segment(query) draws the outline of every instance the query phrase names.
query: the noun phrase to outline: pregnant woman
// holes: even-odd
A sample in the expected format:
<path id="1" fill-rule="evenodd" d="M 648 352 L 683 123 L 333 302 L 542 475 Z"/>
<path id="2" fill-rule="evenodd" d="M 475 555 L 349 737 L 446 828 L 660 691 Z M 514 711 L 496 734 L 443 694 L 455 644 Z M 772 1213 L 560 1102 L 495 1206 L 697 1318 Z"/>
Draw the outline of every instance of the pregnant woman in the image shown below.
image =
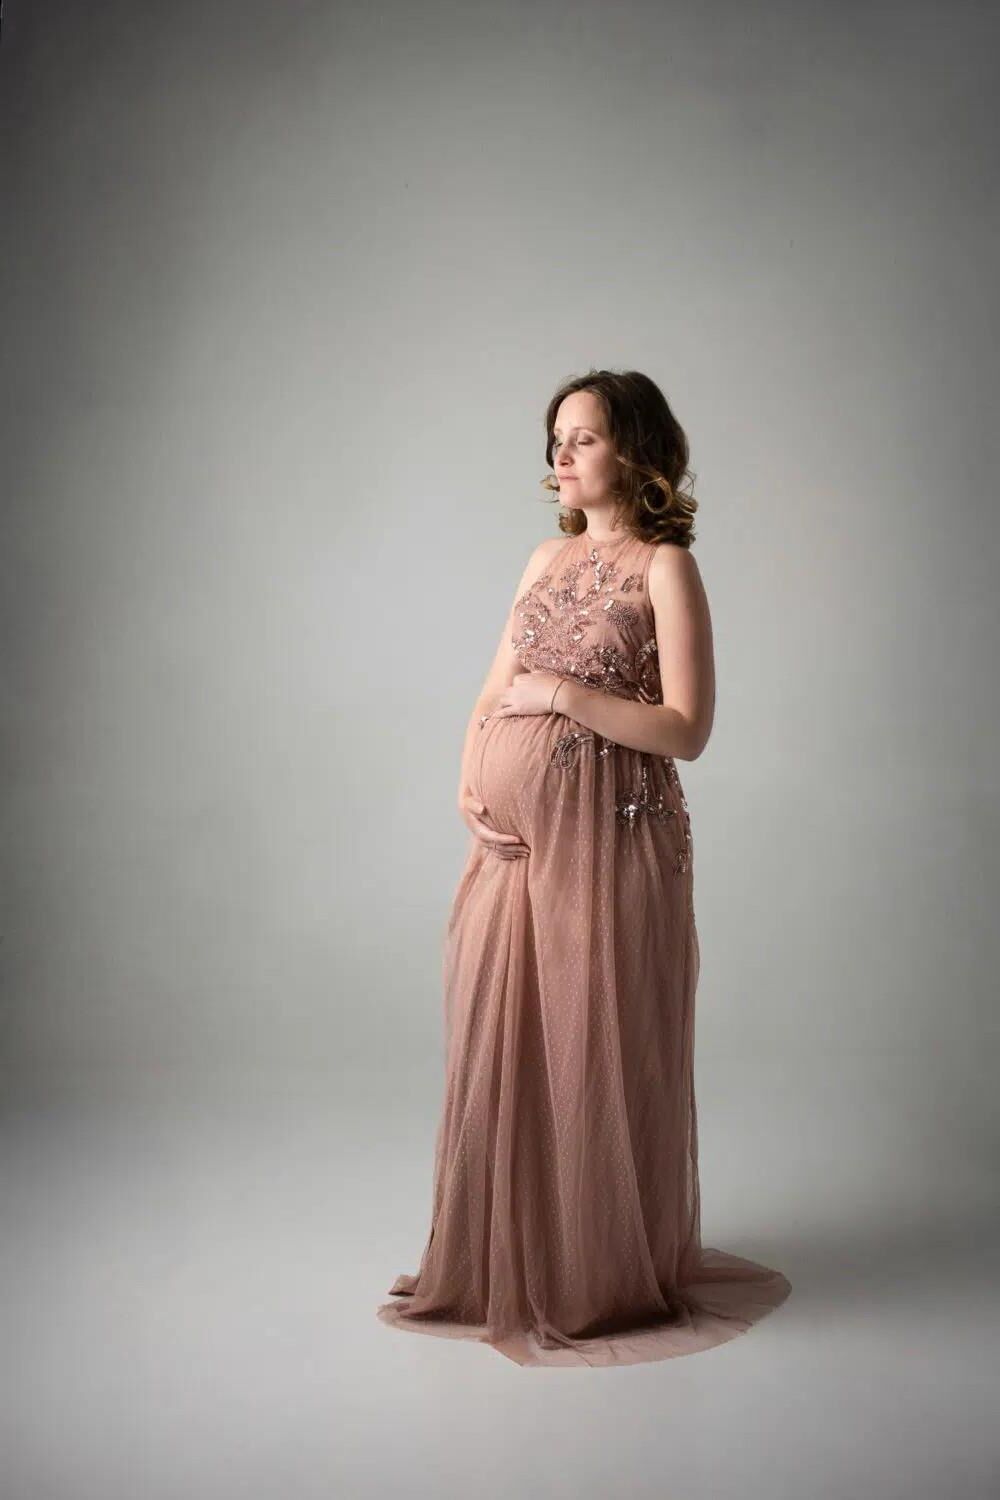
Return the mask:
<path id="1" fill-rule="evenodd" d="M 399 1275 L 377 1315 L 397 1328 L 479 1340 L 523 1365 L 609 1365 L 667 1358 L 711 1348 L 741 1333 L 785 1299 L 791 1286 L 779 1271 L 701 1244 L 693 1049 L 699 950 L 694 916 L 692 826 L 676 762 L 700 756 L 712 728 L 715 692 L 710 616 L 691 546 L 696 501 L 678 487 L 687 474 L 687 440 L 658 386 L 638 372 L 591 371 L 558 390 L 546 411 L 547 461 L 555 470 L 561 536 L 541 543 L 526 565 L 496 656 L 469 722 L 457 805 L 474 838 L 448 920 L 444 957 L 445 1097 L 436 1143 L 431 1227 L 418 1272 Z"/>

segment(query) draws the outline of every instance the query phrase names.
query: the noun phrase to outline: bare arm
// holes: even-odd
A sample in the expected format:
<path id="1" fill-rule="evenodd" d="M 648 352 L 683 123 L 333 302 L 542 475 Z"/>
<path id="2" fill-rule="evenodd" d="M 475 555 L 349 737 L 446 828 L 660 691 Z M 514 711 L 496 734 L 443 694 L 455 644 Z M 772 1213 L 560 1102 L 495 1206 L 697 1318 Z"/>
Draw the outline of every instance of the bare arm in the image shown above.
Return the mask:
<path id="1" fill-rule="evenodd" d="M 523 572 L 507 617 L 495 656 L 476 701 L 466 730 L 463 748 L 458 793 L 458 804 L 462 807 L 464 797 L 469 793 L 468 774 L 476 738 L 480 732 L 480 717 L 494 707 L 501 693 L 523 669 L 513 649 L 514 613 L 516 603 L 536 579 L 541 576 L 553 556 L 565 542 L 565 537 L 548 538 L 535 548 Z"/>
<path id="2" fill-rule="evenodd" d="M 663 756 L 693 761 L 701 754 L 711 734 L 715 705 L 714 657 L 710 611 L 697 563 L 689 549 L 662 543 L 655 552 L 648 573 L 649 598 L 654 612 L 663 704 L 654 705 L 630 701 L 566 679 L 556 696 L 555 710 L 623 746 Z"/>

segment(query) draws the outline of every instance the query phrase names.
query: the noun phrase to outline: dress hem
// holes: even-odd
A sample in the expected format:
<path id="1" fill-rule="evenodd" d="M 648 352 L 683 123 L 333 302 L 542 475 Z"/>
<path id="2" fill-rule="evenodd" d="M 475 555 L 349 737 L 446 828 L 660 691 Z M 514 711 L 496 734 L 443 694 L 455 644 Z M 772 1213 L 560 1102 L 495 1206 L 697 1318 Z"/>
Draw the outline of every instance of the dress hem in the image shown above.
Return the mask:
<path id="1" fill-rule="evenodd" d="M 706 1276 L 668 1294 L 678 1307 L 676 1318 L 579 1339 L 535 1326 L 505 1329 L 454 1320 L 430 1312 L 416 1313 L 409 1307 L 414 1291 L 378 1306 L 377 1317 L 387 1326 L 434 1336 L 484 1343 L 522 1367 L 604 1367 L 658 1361 L 707 1351 L 741 1336 L 784 1302 L 791 1292 L 791 1283 L 781 1272 L 727 1252 L 708 1249 L 703 1251 Z"/>

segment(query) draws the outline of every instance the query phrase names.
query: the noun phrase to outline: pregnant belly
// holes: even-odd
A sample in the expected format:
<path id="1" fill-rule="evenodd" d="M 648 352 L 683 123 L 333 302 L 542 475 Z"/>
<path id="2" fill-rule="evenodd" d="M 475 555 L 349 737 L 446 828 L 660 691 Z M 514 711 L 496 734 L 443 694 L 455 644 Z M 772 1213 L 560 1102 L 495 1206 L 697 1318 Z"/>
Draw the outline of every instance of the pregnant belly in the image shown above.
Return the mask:
<path id="1" fill-rule="evenodd" d="M 499 832 L 515 834 L 530 845 L 539 784 L 545 770 L 550 752 L 555 724 L 562 721 L 560 716 L 544 715 L 505 715 L 488 719 L 480 730 L 480 744 L 474 764 L 473 792 L 485 805 L 484 819 Z"/>

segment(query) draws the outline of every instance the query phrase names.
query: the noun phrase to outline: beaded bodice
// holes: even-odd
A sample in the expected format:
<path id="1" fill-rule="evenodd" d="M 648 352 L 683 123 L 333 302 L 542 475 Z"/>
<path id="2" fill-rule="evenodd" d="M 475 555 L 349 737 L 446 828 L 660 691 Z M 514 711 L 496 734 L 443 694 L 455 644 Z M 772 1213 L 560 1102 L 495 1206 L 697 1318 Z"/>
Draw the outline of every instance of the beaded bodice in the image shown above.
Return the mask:
<path id="1" fill-rule="evenodd" d="M 551 564 L 515 603 L 514 651 L 525 670 L 548 670 L 622 697 L 657 705 L 663 701 L 653 611 L 648 599 L 647 576 L 654 545 L 630 536 L 607 547 L 594 547 L 584 532 L 559 549 Z"/>

